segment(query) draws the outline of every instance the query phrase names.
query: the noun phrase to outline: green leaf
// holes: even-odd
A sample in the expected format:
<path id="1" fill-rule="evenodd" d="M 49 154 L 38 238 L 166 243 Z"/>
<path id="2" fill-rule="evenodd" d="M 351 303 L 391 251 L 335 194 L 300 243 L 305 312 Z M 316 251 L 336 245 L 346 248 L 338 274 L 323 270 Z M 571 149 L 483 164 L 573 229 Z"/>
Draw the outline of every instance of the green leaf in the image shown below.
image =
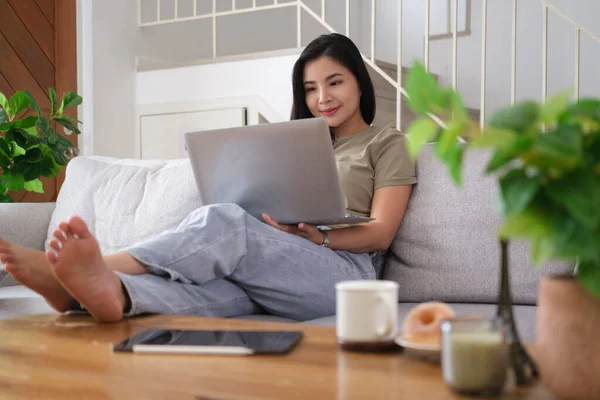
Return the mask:
<path id="1" fill-rule="evenodd" d="M 19 191 L 23 189 L 25 181 L 23 175 L 9 171 L 5 171 L 0 177 L 0 184 L 9 190 L 15 191 Z"/>
<path id="2" fill-rule="evenodd" d="M 40 193 L 44 193 L 43 186 L 42 182 L 38 179 L 36 179 L 29 181 L 25 182 L 24 187 L 24 189 L 30 192 Z"/>
<path id="3" fill-rule="evenodd" d="M 72 123 L 68 120 L 64 118 L 56 118 L 55 121 L 66 128 L 67 129 L 77 134 L 80 134 L 81 132 L 76 125 Z"/>
<path id="4" fill-rule="evenodd" d="M 519 135 L 511 142 L 501 148 L 498 148 L 490 160 L 486 169 L 486 173 L 491 173 L 503 167 L 523 154 L 531 148 L 534 142 L 533 138 L 528 135 Z"/>
<path id="5" fill-rule="evenodd" d="M 509 239 L 522 238 L 536 238 L 542 236 L 551 236 L 552 232 L 552 225 L 544 216 L 541 212 L 533 209 L 529 209 L 518 215 L 512 215 L 506 218 L 498 233 L 501 238 L 509 240 Z"/>
<path id="6" fill-rule="evenodd" d="M 528 176 L 524 169 L 513 169 L 502 177 L 499 181 L 500 187 L 500 194 L 502 202 L 502 211 L 505 216 L 509 216 L 519 214 L 525 210 L 532 202 L 541 187 L 541 180 L 539 176 Z"/>
<path id="7" fill-rule="evenodd" d="M 593 294 L 597 298 L 600 300 L 600 262 L 588 261 L 583 261 L 579 263 L 578 273 L 578 277 L 583 286 Z"/>
<path id="8" fill-rule="evenodd" d="M 13 115 L 16 115 L 23 110 L 29 105 L 29 100 L 24 92 L 20 91 L 18 91 L 11 97 L 10 101 L 10 105 Z"/>
<path id="9" fill-rule="evenodd" d="M 58 114 L 62 114 L 64 110 L 70 107 L 75 106 L 82 104 L 82 97 L 80 96 L 75 92 L 70 91 L 64 94 Z"/>
<path id="10" fill-rule="evenodd" d="M 408 129 L 407 142 L 407 149 L 412 159 L 415 160 L 419 154 L 423 146 L 434 138 L 439 128 L 439 126 L 432 120 L 426 117 L 423 117 L 412 122 Z"/>
<path id="11" fill-rule="evenodd" d="M 59 135 L 57 139 L 57 141 L 55 145 L 50 146 L 52 150 L 57 152 L 61 152 L 61 153 L 70 148 L 74 147 L 72 143 L 67 139 L 64 137 Z"/>
<path id="12" fill-rule="evenodd" d="M 529 243 L 530 249 L 530 256 L 534 264 L 534 267 L 541 267 L 554 256 L 554 241 L 552 237 L 542 235 L 534 238 L 530 239 Z"/>
<path id="13" fill-rule="evenodd" d="M 37 127 L 43 135 L 46 140 L 49 144 L 56 144 L 58 136 L 59 136 L 54 130 L 51 126 L 48 120 L 44 117 L 38 117 L 36 124 Z"/>
<path id="14" fill-rule="evenodd" d="M 25 149 L 21 148 L 15 141 L 11 141 L 10 144 L 12 148 L 12 153 L 13 157 L 15 157 L 26 154 Z"/>
<path id="15" fill-rule="evenodd" d="M 7 115 L 4 109 L 0 109 L 0 125 L 4 124 L 7 119 Z"/>
<path id="16" fill-rule="evenodd" d="M 36 116 L 31 116 L 24 118 L 13 122 L 13 127 L 17 128 L 26 129 L 30 128 L 35 126 L 37 118 Z"/>
<path id="17" fill-rule="evenodd" d="M 7 194 L 3 194 L 3 191 L 1 185 L 0 187 L 0 203 L 14 203 L 13 199 Z"/>
<path id="18" fill-rule="evenodd" d="M 31 92 L 27 90 L 24 91 L 24 92 L 27 97 L 29 101 L 29 103 L 33 108 L 36 111 L 37 115 L 41 117 L 43 114 L 37 102 Z"/>
<path id="19" fill-rule="evenodd" d="M 489 120 L 488 124 L 493 127 L 511 130 L 520 133 L 524 133 L 536 124 L 538 120 L 540 112 L 538 104 L 532 101 L 525 102 L 521 102 L 509 107 L 502 108 L 493 113 Z"/>
<path id="20" fill-rule="evenodd" d="M 2 93 L 0 93 L 0 107 L 1 107 L 5 110 L 6 114 L 10 117 L 13 115 L 10 107 L 9 102 L 5 95 Z"/>
<path id="21" fill-rule="evenodd" d="M 464 152 L 464 148 L 457 143 L 452 149 L 446 153 L 443 160 L 450 169 L 450 173 L 451 177 L 457 186 L 462 187 L 463 182 L 462 179 L 462 165 Z"/>
<path id="22" fill-rule="evenodd" d="M 539 136 L 536 142 L 532 148 L 523 158 L 526 164 L 538 167 L 544 169 L 555 169 L 565 171 L 572 170 L 583 163 L 583 157 L 582 132 L 580 128 L 575 125 L 560 125 L 555 129 Z"/>
<path id="23" fill-rule="evenodd" d="M 449 100 L 444 95 L 435 79 L 419 61 L 415 61 L 412 66 L 409 72 L 406 83 L 406 88 L 408 96 L 408 105 L 417 113 L 423 114 L 428 113 L 437 113 L 446 106 L 445 101 Z"/>
<path id="24" fill-rule="evenodd" d="M 15 141 L 18 145 L 26 150 L 31 147 L 37 145 L 39 141 L 37 137 L 31 135 L 26 131 L 22 129 L 18 128 L 13 128 L 6 133 L 6 137 L 7 141 Z"/>
<path id="25" fill-rule="evenodd" d="M 560 123 L 589 120 L 600 123 L 600 99 L 594 98 L 581 98 L 574 104 L 568 107 L 565 113 L 560 117 Z"/>
<path id="26" fill-rule="evenodd" d="M 37 146 L 27 150 L 27 152 L 23 155 L 15 159 L 15 162 L 20 164 L 25 163 L 37 163 L 41 161 L 44 157 L 42 150 Z"/>
<path id="27" fill-rule="evenodd" d="M 40 158 L 34 162 L 25 162 L 25 158 L 29 157 L 29 153 L 19 157 L 19 160 L 15 159 L 14 171 L 23 175 L 26 182 L 27 181 L 34 180 L 41 176 L 52 177 L 56 176 L 60 172 L 61 168 L 59 164 L 56 162 L 54 154 L 48 146 L 40 144 L 38 150 L 33 153 L 33 155 Z M 21 161 L 23 157 L 23 162 L 16 163 L 17 161 Z M 41 153 L 41 157 L 39 157 L 40 151 Z"/>
<path id="28" fill-rule="evenodd" d="M 548 124 L 552 122 L 557 120 L 561 114 L 565 111 L 569 103 L 570 99 L 572 95 L 571 90 L 564 90 L 553 95 L 547 99 L 545 103 L 541 106 L 540 110 L 540 114 L 541 120 L 544 124 Z"/>
<path id="29" fill-rule="evenodd" d="M 583 225 L 592 230 L 599 226 L 600 222 L 600 186 L 597 182 L 592 171 L 584 170 L 579 169 L 559 179 L 551 180 L 545 189 L 549 197 L 555 202 L 562 205 L 569 213 L 574 218 Z"/>
<path id="30" fill-rule="evenodd" d="M 49 91 L 49 96 L 51 103 L 51 113 L 52 117 L 56 113 L 58 105 L 58 102 L 55 89 L 53 88 L 49 88 L 48 93 Z"/>
<path id="31" fill-rule="evenodd" d="M 80 124 L 83 124 L 83 122 L 73 117 L 66 115 L 62 115 L 61 118 L 67 119 L 67 120 L 72 122 L 72 123 L 76 122 Z"/>
<path id="32" fill-rule="evenodd" d="M 470 145 L 475 148 L 504 148 L 509 146 L 517 137 L 517 136 L 513 131 L 505 129 L 492 127 L 485 127 L 483 134 L 471 142 Z"/>
<path id="33" fill-rule="evenodd" d="M 12 152 L 8 143 L 4 137 L 0 136 L 0 154 L 3 154 L 8 157 Z"/>
<path id="34" fill-rule="evenodd" d="M 550 216 L 556 237 L 555 248 L 555 254 L 559 257 L 574 259 L 578 258 L 581 260 L 591 260 L 595 259 L 599 256 L 598 247 L 592 231 L 577 221 L 566 214 L 555 213 Z"/>

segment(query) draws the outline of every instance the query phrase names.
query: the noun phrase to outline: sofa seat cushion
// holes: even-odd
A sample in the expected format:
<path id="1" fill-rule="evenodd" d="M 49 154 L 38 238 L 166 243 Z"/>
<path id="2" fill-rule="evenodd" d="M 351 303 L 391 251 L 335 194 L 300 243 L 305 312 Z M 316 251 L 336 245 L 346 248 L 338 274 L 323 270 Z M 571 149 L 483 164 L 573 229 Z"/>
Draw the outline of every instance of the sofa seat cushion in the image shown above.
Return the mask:
<path id="1" fill-rule="evenodd" d="M 515 321 L 522 341 L 527 342 L 534 342 L 536 337 L 536 306 L 518 305 L 513 307 Z M 496 316 L 497 306 L 494 304 L 480 304 L 458 303 L 449 303 L 459 316 L 474 315 L 481 315 L 489 318 Z M 401 328 L 404 319 L 410 310 L 420 303 L 399 303 L 398 307 L 398 327 Z M 330 316 L 313 320 L 302 322 L 302 324 L 335 327 L 336 323 L 336 316 Z"/>
<path id="2" fill-rule="evenodd" d="M 95 157 L 78 157 L 70 161 L 66 170 L 66 178 L 58 197 L 47 235 L 51 235 L 61 221 L 66 220 L 73 215 L 78 215 L 84 219 L 97 239 L 103 254 L 109 254 L 174 228 L 192 211 L 201 205 L 189 160 L 173 160 L 169 161 L 153 160 L 137 160 L 119 159 L 93 156 Z"/>
<path id="3" fill-rule="evenodd" d="M 464 181 L 463 188 L 456 187 L 444 166 L 435 158 L 433 145 L 426 145 L 417 162 L 418 182 L 415 186 L 402 224 L 391 246 L 382 278 L 396 281 L 400 284 L 399 301 L 404 302 L 418 302 L 432 300 L 472 303 L 495 303 L 498 298 L 500 270 L 500 248 L 496 233 L 500 225 L 500 219 L 495 211 L 496 178 L 482 176 L 489 159 L 489 153 L 468 151 L 464 161 L 463 177 Z M 511 287 L 514 304 L 536 304 L 538 280 L 543 273 L 572 273 L 573 265 L 549 262 L 540 272 L 534 269 L 529 258 L 528 249 L 524 242 L 512 242 L 509 249 Z"/>

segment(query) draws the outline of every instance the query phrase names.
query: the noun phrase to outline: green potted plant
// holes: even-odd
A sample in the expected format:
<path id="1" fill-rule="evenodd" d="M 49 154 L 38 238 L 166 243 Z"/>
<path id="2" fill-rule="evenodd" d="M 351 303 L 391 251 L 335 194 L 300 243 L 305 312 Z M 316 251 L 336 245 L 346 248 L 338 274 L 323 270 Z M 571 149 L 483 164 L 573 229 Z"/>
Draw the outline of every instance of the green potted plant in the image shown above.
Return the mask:
<path id="1" fill-rule="evenodd" d="M 8 192 L 24 190 L 43 193 L 43 186 L 40 177 L 55 177 L 70 158 L 77 154 L 77 150 L 69 140 L 57 133 L 53 127 L 53 123 L 59 124 L 69 131 L 80 134 L 77 124 L 78 120 L 64 114 L 65 109 L 82 104 L 82 98 L 75 92 L 66 92 L 59 104 L 55 89 L 49 88 L 49 95 L 51 106 L 46 117 L 29 91 L 18 91 L 9 99 L 0 92 L 0 203 L 13 202 Z M 35 115 L 30 115 L 32 109 Z"/>
<path id="2" fill-rule="evenodd" d="M 503 222 L 498 233 L 501 246 L 501 286 L 498 312 L 511 326 L 511 361 L 519 384 L 526 384 L 537 375 L 537 368 L 521 344 L 513 321 L 508 270 L 507 244 L 509 240 L 525 239 L 529 242 L 530 255 L 535 264 L 540 266 L 550 259 L 567 260 L 577 266 L 575 277 L 543 277 L 539 290 L 537 329 L 539 352 L 537 356 L 543 381 L 551 390 L 562 398 L 600 398 L 600 357 L 600 345 L 597 339 L 600 332 L 600 99 L 593 98 L 570 101 L 568 92 L 559 93 L 542 104 L 532 101 L 524 101 L 496 111 L 483 129 L 469 119 L 459 94 L 450 88 L 440 88 L 435 80 L 419 62 L 415 62 L 407 78 L 406 87 L 409 105 L 420 117 L 410 125 L 408 132 L 408 150 L 415 159 L 424 144 L 436 140 L 435 154 L 448 167 L 453 180 L 460 186 L 463 154 L 472 149 L 485 149 L 491 153 L 485 174 L 497 175 L 499 190 L 499 207 Z"/>

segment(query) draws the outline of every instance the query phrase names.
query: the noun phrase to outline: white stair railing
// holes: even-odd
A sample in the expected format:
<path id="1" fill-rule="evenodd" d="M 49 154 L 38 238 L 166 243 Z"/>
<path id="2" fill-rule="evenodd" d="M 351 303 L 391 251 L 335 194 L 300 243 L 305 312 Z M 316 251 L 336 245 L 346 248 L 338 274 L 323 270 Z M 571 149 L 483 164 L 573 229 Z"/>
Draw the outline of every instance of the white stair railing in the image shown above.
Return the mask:
<path id="1" fill-rule="evenodd" d="M 258 6 L 254 0 L 251 7 L 236 8 L 236 0 L 232 0 L 231 10 L 216 12 L 216 0 L 212 0 L 212 12 L 199 15 L 197 8 L 197 1 L 193 0 L 193 12 L 191 16 L 179 17 L 179 0 L 172 0 L 174 4 L 173 18 L 163 19 L 161 14 L 162 0 L 156 0 L 156 19 L 152 21 L 143 21 L 143 0 L 139 0 L 138 26 L 143 27 L 204 19 L 212 19 L 213 42 L 213 58 L 218 57 L 216 31 L 218 17 L 284 8 L 296 8 L 297 24 L 296 28 L 297 40 L 297 47 L 301 48 L 302 10 L 332 33 L 337 31 L 326 20 L 326 0 L 321 0 L 320 15 L 312 9 L 302 0 L 281 3 L 277 0 L 273 0 L 273 4 Z M 552 12 L 571 25 L 575 32 L 574 77 L 574 98 L 580 97 L 581 50 L 581 34 L 586 35 L 600 45 L 600 39 L 556 7 L 545 0 L 538 0 L 542 7 L 543 28 L 542 41 L 542 100 L 546 100 L 548 85 L 548 14 Z M 398 0 L 397 59 L 397 77 L 391 77 L 376 64 L 376 14 L 377 0 L 371 0 L 370 56 L 362 55 L 365 63 L 396 89 L 396 126 L 400 130 L 402 117 L 402 96 L 407 96 L 402 84 L 402 46 L 403 36 L 402 32 L 403 0 Z M 482 29 L 481 40 L 481 80 L 480 103 L 480 123 L 482 127 L 485 123 L 487 75 L 487 40 L 488 0 L 481 0 L 482 4 L 481 25 Z M 452 62 L 451 78 L 452 86 L 456 89 L 458 82 L 458 0 L 451 0 L 453 13 L 451 18 Z M 517 36 L 518 0 L 512 0 L 512 43 L 511 66 L 511 103 L 515 103 L 516 95 Z M 424 0 L 425 14 L 425 26 L 423 52 L 423 63 L 428 69 L 430 57 L 430 40 L 431 0 Z M 350 36 L 350 0 L 345 0 L 345 35 Z"/>

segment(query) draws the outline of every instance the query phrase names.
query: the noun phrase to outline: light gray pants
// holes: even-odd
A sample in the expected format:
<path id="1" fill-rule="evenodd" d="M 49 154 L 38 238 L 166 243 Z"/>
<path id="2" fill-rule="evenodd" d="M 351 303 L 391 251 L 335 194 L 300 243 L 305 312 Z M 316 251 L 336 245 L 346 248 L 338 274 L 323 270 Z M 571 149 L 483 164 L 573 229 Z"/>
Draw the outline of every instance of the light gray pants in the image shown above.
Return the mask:
<path id="1" fill-rule="evenodd" d="M 130 316 L 145 313 L 160 313 L 228 317 L 266 312 L 279 316 L 301 321 L 335 314 L 335 283 L 344 280 L 375 279 L 375 273 L 371 255 L 332 250 L 315 244 L 304 238 L 278 230 L 251 216 L 238 206 L 229 203 L 202 207 L 194 211 L 175 229 L 124 250 L 149 268 L 151 274 L 135 275 L 118 274 L 131 300 Z"/>

